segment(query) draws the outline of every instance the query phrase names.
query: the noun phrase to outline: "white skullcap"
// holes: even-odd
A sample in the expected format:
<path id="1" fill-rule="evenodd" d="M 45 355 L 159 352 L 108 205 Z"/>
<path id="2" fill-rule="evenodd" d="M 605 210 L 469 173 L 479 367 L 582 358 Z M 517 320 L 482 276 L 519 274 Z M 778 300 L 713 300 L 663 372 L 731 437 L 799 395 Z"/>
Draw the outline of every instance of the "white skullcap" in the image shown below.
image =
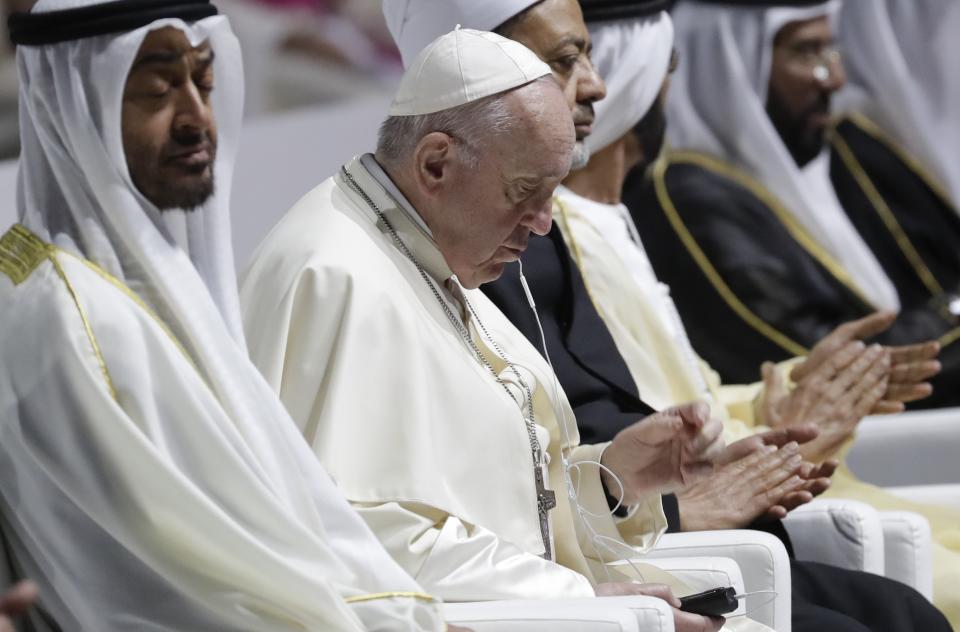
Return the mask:
<path id="1" fill-rule="evenodd" d="M 482 31 L 492 31 L 505 22 L 541 0 L 383 0 L 383 10 L 389 30 L 401 54 L 404 67 L 409 68 L 422 50 L 441 35 L 448 32 L 457 25 Z"/>
<path id="2" fill-rule="evenodd" d="M 489 32 L 458 28 L 438 38 L 423 50 L 404 74 L 395 98 L 388 112 L 389 116 L 410 116 L 427 114 L 453 108 L 522 86 L 551 73 L 551 69 L 524 45 Z"/>
<path id="3" fill-rule="evenodd" d="M 584 140 L 593 155 L 618 140 L 638 123 L 652 106 L 668 73 L 674 40 L 673 23 L 665 11 L 654 15 L 626 20 L 614 20 L 590 24 L 589 28 L 594 48 L 591 56 L 598 71 L 606 85 L 606 97 L 595 105 L 596 117 L 592 133 Z"/>

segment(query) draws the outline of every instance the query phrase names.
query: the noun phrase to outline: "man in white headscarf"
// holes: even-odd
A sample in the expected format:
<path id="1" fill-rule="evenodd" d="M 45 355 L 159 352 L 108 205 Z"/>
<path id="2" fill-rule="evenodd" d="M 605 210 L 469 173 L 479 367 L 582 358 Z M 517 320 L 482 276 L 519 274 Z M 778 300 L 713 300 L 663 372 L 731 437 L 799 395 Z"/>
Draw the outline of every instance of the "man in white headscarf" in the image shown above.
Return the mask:
<path id="1" fill-rule="evenodd" d="M 4 532 L 17 570 L 39 584 L 42 608 L 65 630 L 420 630 L 438 632 L 444 628 L 437 605 L 385 552 L 318 463 L 280 403 L 246 356 L 230 249 L 229 192 L 241 117 L 242 87 L 239 49 L 227 23 L 206 0 L 95 3 L 88 0 L 39 0 L 32 13 L 10 18 L 11 39 L 17 43 L 23 93 L 20 110 L 23 148 L 18 190 L 19 223 L 0 239 L 0 497 Z"/>
<path id="2" fill-rule="evenodd" d="M 300 201 L 258 248 L 241 290 L 251 356 L 277 391 L 331 475 L 391 553 L 429 590 L 448 600 L 586 597 L 618 591 L 646 591 L 650 588 L 622 582 L 631 577 L 679 585 L 671 577 L 645 564 L 621 572 L 603 563 L 631 557 L 652 547 L 664 525 L 659 493 L 706 471 L 719 451 L 718 426 L 698 403 L 672 408 L 628 428 L 609 444 L 580 445 L 573 413 L 548 364 L 476 287 L 499 276 L 506 262 L 516 260 L 532 234 L 549 230 L 551 193 L 568 171 L 576 136 L 568 104 L 546 64 L 524 46 L 489 32 L 458 28 L 429 44 L 408 68 L 380 134 L 377 153 L 359 156 Z M 679 630 L 717 629 L 722 621 L 674 611 Z M 630 509 L 623 521 L 614 520 L 607 495 Z M 759 625 L 744 619 L 734 627 L 755 630 Z"/>
<path id="3" fill-rule="evenodd" d="M 896 322 L 876 338 L 883 343 L 898 345 L 939 340 L 943 371 L 933 380 L 934 394 L 916 405 L 947 405 L 960 399 L 960 352 L 953 318 L 924 290 L 896 285 L 878 259 L 844 212 L 829 177 L 830 157 L 825 145 L 831 95 L 843 85 L 843 69 L 833 44 L 829 21 L 836 4 L 797 2 L 805 6 L 741 6 L 694 0 L 683 0 L 676 6 L 677 48 L 685 61 L 675 75 L 667 106 L 667 138 L 672 151 L 648 179 L 637 171 L 627 180 L 623 198 L 632 213 L 659 279 L 669 285 L 695 348 L 728 382 L 755 381 L 760 363 L 802 355 L 841 323 L 862 318 L 877 310 L 897 310 Z"/>
<path id="4" fill-rule="evenodd" d="M 574 168 L 586 164 L 589 154 L 584 141 L 594 121 L 593 104 L 604 97 L 604 87 L 589 58 L 590 41 L 576 0 L 416 0 L 384 0 L 383 8 L 388 27 L 400 51 L 405 67 L 409 66 L 423 48 L 456 25 L 484 31 L 493 31 L 528 47 L 547 63 L 562 86 L 573 114 L 577 140 L 572 161 Z"/>
<path id="5" fill-rule="evenodd" d="M 874 2 L 845 2 L 840 12 L 838 36 L 849 81 L 837 98 L 840 116 L 831 135 L 831 178 L 846 213 L 892 276 L 908 278 L 924 297 L 937 297 L 937 305 L 947 313 L 960 316 L 960 123 L 956 118 L 960 102 L 960 80 L 955 69 L 957 54 L 956 35 L 960 30 L 960 2 L 933 0 L 911 7 L 895 1 L 878 0 Z M 905 286 L 907 281 L 898 281 L 898 288 Z"/>
<path id="6" fill-rule="evenodd" d="M 652 2 L 633 0 L 581 2 L 594 45 L 593 58 L 607 85 L 607 97 L 597 104 L 597 120 L 587 141 L 592 155 L 586 168 L 572 172 L 554 198 L 555 225 L 548 236 L 531 238 L 522 261 L 539 317 L 534 320 L 524 288 L 511 270 L 482 289 L 536 346 L 543 338 L 562 386 L 573 404 L 581 436 L 592 442 L 608 440 L 640 414 L 698 397 L 713 402 L 716 415 L 725 420 L 729 438 L 751 436 L 728 446 L 729 459 L 714 475 L 663 500 L 671 531 L 742 528 L 754 523 L 789 540 L 773 520 L 821 490 L 830 481 L 813 480 L 830 472 L 809 466 L 783 467 L 783 460 L 799 448 L 788 441 L 808 442 L 799 449 L 818 463 L 832 454 L 853 428 L 842 412 L 846 407 L 867 411 L 882 394 L 884 363 L 867 358 L 879 352 L 854 342 L 816 370 L 791 392 L 779 430 L 750 436 L 752 429 L 735 417 L 741 416 L 751 424 L 756 387 L 723 387 L 694 354 L 668 297 L 654 276 L 625 207 L 618 203 L 625 175 L 637 163 L 642 168 L 658 155 L 664 129 L 662 108 L 673 46 L 673 30 L 669 17 Z M 862 630 L 862 622 L 877 630 L 947 629 L 945 621 L 920 594 L 888 579 L 804 562 L 793 561 L 793 621 L 795 630 Z M 823 428 L 820 438 L 811 442 L 811 430 L 799 424 L 816 420 Z M 811 587 L 830 586 L 832 599 L 822 600 Z M 817 357 L 836 341 L 823 342 Z M 877 322 L 857 324 L 864 330 Z"/>

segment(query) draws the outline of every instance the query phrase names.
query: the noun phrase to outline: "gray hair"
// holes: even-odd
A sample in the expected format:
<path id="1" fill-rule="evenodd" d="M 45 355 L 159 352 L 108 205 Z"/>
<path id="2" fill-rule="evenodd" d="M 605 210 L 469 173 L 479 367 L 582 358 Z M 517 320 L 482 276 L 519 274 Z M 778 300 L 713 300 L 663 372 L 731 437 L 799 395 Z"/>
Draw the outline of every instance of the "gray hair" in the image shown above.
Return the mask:
<path id="1" fill-rule="evenodd" d="M 386 166 L 396 166 L 405 159 L 412 156 L 418 143 L 430 133 L 441 132 L 453 138 L 462 150 L 463 159 L 471 169 L 477 166 L 483 144 L 491 138 L 514 132 L 520 120 L 506 99 L 511 92 L 505 92 L 483 98 L 467 104 L 429 114 L 406 116 L 390 116 L 380 125 L 376 154 L 378 159 Z M 547 75 L 523 87 L 544 81 L 553 81 L 552 77 Z"/>

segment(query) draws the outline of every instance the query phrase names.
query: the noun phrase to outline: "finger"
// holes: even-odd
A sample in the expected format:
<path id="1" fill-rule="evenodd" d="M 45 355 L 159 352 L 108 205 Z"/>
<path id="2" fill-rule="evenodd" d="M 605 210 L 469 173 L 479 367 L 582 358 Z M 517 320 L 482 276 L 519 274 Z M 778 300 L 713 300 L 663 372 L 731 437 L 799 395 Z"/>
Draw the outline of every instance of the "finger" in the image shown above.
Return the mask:
<path id="1" fill-rule="evenodd" d="M 815 495 L 811 491 L 804 489 L 787 493 L 780 499 L 779 504 L 786 512 L 792 511 L 798 507 L 808 503 L 812 501 Z"/>
<path id="2" fill-rule="evenodd" d="M 684 429 L 684 423 L 681 417 L 671 410 L 667 410 L 653 414 L 625 429 L 622 433 L 628 437 L 630 442 L 644 446 L 657 446 L 681 437 Z"/>
<path id="3" fill-rule="evenodd" d="M 852 413 L 847 422 L 853 427 L 879 403 L 888 389 L 888 383 L 886 379 L 881 377 L 871 386 L 866 390 L 861 393 L 860 397 L 854 405 Z"/>
<path id="4" fill-rule="evenodd" d="M 17 616 L 21 614 L 31 607 L 36 600 L 38 592 L 36 584 L 31 581 L 21 581 L 0 598 L 0 614 L 11 616 Z"/>
<path id="5" fill-rule="evenodd" d="M 666 602 L 675 608 L 679 608 L 681 604 L 680 600 L 674 595 L 670 587 L 665 584 L 657 583 L 643 583 L 638 585 L 638 593 L 644 595 L 658 598 Z"/>
<path id="6" fill-rule="evenodd" d="M 763 378 L 764 388 L 764 396 L 767 402 L 775 402 L 780 400 L 786 393 L 786 386 L 780 373 L 772 362 L 764 362 L 761 367 L 761 373 Z"/>
<path id="7" fill-rule="evenodd" d="M 764 493 L 762 497 L 768 506 L 780 505 L 782 506 L 787 495 L 796 492 L 802 491 L 806 482 L 797 475 L 793 475 L 774 487 L 771 488 Z"/>
<path id="8" fill-rule="evenodd" d="M 832 480 L 829 478 L 815 478 L 806 481 L 803 489 L 808 492 L 814 497 L 822 494 L 829 489 L 832 484 Z"/>
<path id="9" fill-rule="evenodd" d="M 929 342 L 903 346 L 889 347 L 894 364 L 900 364 L 934 359 L 939 355 L 940 349 L 940 344 L 934 340 Z"/>
<path id="10" fill-rule="evenodd" d="M 674 615 L 675 629 L 687 632 L 718 632 L 722 627 L 726 620 L 721 617 L 706 617 L 701 615 L 685 612 L 678 609 L 673 610 Z"/>
<path id="11" fill-rule="evenodd" d="M 807 478 L 809 479 L 822 478 L 831 478 L 839 466 L 839 461 L 834 459 L 828 459 L 817 466 L 812 470 Z"/>
<path id="12" fill-rule="evenodd" d="M 904 411 L 905 407 L 903 403 L 899 401 L 893 401 L 885 399 L 877 403 L 869 413 L 873 415 L 883 415 L 900 413 Z"/>
<path id="13" fill-rule="evenodd" d="M 941 371 L 942 365 L 938 360 L 924 360 L 922 361 L 893 364 L 891 369 L 890 378 L 892 382 L 908 384 L 922 382 L 936 375 Z"/>
<path id="14" fill-rule="evenodd" d="M 786 508 L 780 505 L 776 505 L 767 509 L 767 510 L 762 519 L 766 521 L 773 521 L 782 520 L 787 517 L 788 512 Z"/>
<path id="15" fill-rule="evenodd" d="M 708 404 L 702 401 L 698 400 L 683 405 L 670 408 L 665 411 L 672 413 L 680 418 L 691 433 L 699 429 L 709 422 L 710 418 L 710 408 Z"/>
<path id="16" fill-rule="evenodd" d="M 838 372 L 826 390 L 825 395 L 827 401 L 836 402 L 849 391 L 867 390 L 875 384 L 878 379 L 882 379 L 888 375 L 889 369 L 889 355 L 881 345 L 871 345 L 857 356 L 852 362 Z"/>
<path id="17" fill-rule="evenodd" d="M 842 324 L 838 329 L 845 329 L 845 335 L 850 336 L 850 339 L 857 339 L 864 340 L 876 336 L 889 328 L 895 321 L 897 315 L 896 311 L 882 310 L 860 319 Z"/>
<path id="18" fill-rule="evenodd" d="M 866 347 L 863 342 L 857 340 L 845 343 L 841 346 L 836 347 L 813 371 L 805 372 L 798 376 L 796 370 L 793 375 L 793 380 L 799 384 L 807 380 L 829 381 L 840 371 L 852 362 L 863 352 Z"/>
<path id="19" fill-rule="evenodd" d="M 885 401 L 897 403 L 906 403 L 916 401 L 930 396 L 933 392 L 933 388 L 931 384 L 927 382 L 921 382 L 923 383 L 908 385 L 888 383 L 888 387 L 884 397 Z"/>
<path id="20" fill-rule="evenodd" d="M 696 458 L 702 455 L 705 461 L 707 449 L 713 449 L 715 453 L 709 460 L 719 459 L 725 447 L 725 443 L 717 444 L 717 440 L 722 438 L 723 424 L 719 419 L 709 418 L 694 431 L 692 426 L 687 425 L 686 428 L 690 436 L 685 448 L 688 455 Z"/>
<path id="21" fill-rule="evenodd" d="M 764 446 L 764 442 L 761 435 L 755 435 L 737 441 L 726 446 L 724 453 L 718 463 L 718 465 L 726 465 L 741 461 L 761 450 Z"/>

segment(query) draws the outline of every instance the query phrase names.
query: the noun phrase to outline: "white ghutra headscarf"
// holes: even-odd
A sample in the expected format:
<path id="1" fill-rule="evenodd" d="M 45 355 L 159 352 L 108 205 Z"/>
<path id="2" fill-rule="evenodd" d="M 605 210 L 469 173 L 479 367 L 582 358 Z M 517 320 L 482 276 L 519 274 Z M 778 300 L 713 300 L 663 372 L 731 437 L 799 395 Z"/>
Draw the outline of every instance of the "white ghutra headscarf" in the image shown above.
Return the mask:
<path id="1" fill-rule="evenodd" d="M 156 468 L 131 464 L 115 474 L 128 486 L 140 475 L 153 521 L 138 520 L 110 497 L 110 484 L 98 492 L 105 500 L 89 503 L 79 525 L 61 517 L 36 526 L 48 532 L 39 541 L 65 542 L 79 550 L 100 546 L 103 555 L 129 557 L 130 577 L 110 577 L 111 566 L 77 569 L 67 556 L 40 555 L 43 576 L 60 579 L 71 598 L 69 613 L 87 629 L 112 630 L 121 618 L 131 630 L 250 629 L 254 610 L 269 611 L 269 620 L 289 622 L 289 629 L 382 630 L 443 630 L 436 604 L 411 600 L 396 605 L 394 618 L 364 616 L 366 605 L 347 606 L 344 596 L 388 592 L 420 592 L 415 582 L 390 558 L 332 482 L 276 396 L 246 356 L 230 239 L 230 180 L 240 132 L 243 88 L 239 45 L 224 17 L 215 16 L 190 24 L 178 19 L 161 19 L 137 30 L 40 46 L 20 46 L 17 55 L 22 84 L 20 113 L 23 146 L 17 199 L 21 222 L 37 235 L 102 267 L 152 308 L 185 349 L 219 406 L 205 394 L 182 393 L 185 400 L 197 399 L 198 419 L 159 419 Z M 215 167 L 216 193 L 201 207 L 191 212 L 159 211 L 134 186 L 126 163 L 121 130 L 122 98 L 127 75 L 146 35 L 165 26 L 180 29 L 194 46 L 208 40 L 215 52 L 212 104 L 220 133 Z M 156 611 L 157 585 L 166 585 L 203 602 L 201 607 L 187 599 L 165 603 L 164 622 L 138 620 L 136 613 Z M 92 0 L 39 0 L 33 13 L 97 5 Z M 32 516 L 43 512 L 44 497 L 25 495 L 11 499 L 13 516 L 33 502 Z M 70 471 L 85 470 L 97 481 L 101 463 L 72 462 Z M 187 488 L 190 496 L 178 505 L 168 491 Z M 247 577 L 243 590 L 224 588 L 238 577 Z M 204 508 L 194 514 L 180 515 L 184 506 Z M 68 578 L 81 576 L 86 587 L 83 591 Z M 64 433 L 47 441 L 69 441 L 70 433 Z M 210 549 L 190 554 L 199 541 Z M 210 439 L 206 445 L 195 445 L 198 435 Z M 123 603 L 123 613 L 108 606 Z"/>
<path id="2" fill-rule="evenodd" d="M 951 198 L 955 207 L 960 207 L 960 72 L 956 69 L 960 55 L 960 3 L 955 0 L 925 0 L 913 3 L 896 0 L 860 0 L 845 3 L 840 14 L 838 39 L 843 50 L 848 82 L 837 98 L 842 110 L 862 113 L 876 123 L 934 174 Z"/>
<path id="3" fill-rule="evenodd" d="M 591 57 L 596 68 L 606 84 L 606 97 L 595 104 L 596 117 L 592 133 L 584 140 L 593 155 L 619 139 L 636 125 L 651 108 L 668 73 L 673 48 L 674 32 L 672 21 L 665 11 L 653 15 L 623 20 L 612 20 L 588 24 L 593 46 Z"/>
<path id="4" fill-rule="evenodd" d="M 876 308 L 899 309 L 899 296 L 876 258 L 845 214 L 830 182 L 826 152 L 802 169 L 798 167 L 765 111 L 775 36 L 787 23 L 835 14 L 837 5 L 834 1 L 803 8 L 758 8 L 680 0 L 673 13 L 677 45 L 682 61 L 673 77 L 668 102 L 667 138 L 671 149 L 701 151 L 726 160 L 753 176 L 774 194 L 811 237 L 845 269 L 862 293 Z"/>

